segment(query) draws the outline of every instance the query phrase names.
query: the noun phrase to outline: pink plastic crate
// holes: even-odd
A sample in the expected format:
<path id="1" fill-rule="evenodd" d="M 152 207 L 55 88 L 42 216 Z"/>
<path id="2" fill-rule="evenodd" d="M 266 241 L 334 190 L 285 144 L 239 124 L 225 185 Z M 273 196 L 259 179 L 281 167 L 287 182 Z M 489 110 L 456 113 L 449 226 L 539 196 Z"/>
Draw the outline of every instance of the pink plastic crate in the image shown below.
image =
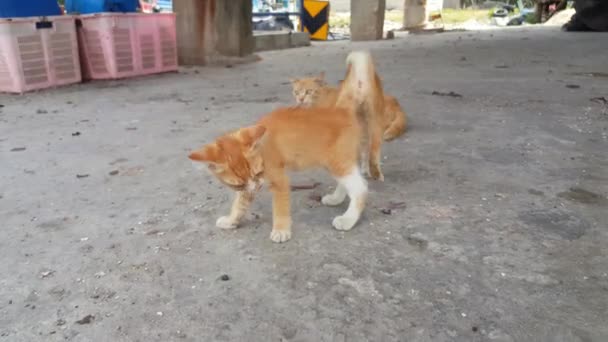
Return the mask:
<path id="1" fill-rule="evenodd" d="M 78 26 L 78 34 L 81 51 L 81 61 L 85 79 L 114 79 L 173 71 L 178 70 L 175 19 L 175 14 L 169 13 L 144 14 L 140 13 L 104 13 L 81 16 Z"/>
<path id="2" fill-rule="evenodd" d="M 81 73 L 79 61 L 77 38 L 75 26 L 75 18 L 71 16 L 51 16 L 53 17 L 40 18 L 36 17 L 0 20 L 0 92 L 22 93 L 28 91 L 81 82 Z"/>

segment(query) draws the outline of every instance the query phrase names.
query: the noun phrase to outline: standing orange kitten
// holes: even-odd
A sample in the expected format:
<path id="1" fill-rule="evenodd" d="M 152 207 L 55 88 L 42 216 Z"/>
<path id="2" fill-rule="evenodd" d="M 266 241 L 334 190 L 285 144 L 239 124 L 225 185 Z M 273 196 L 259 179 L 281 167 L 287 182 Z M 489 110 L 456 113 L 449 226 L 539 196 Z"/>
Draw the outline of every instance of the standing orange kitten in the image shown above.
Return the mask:
<path id="1" fill-rule="evenodd" d="M 381 149 L 385 127 L 384 111 L 385 105 L 382 83 L 376 72 L 375 66 L 371 55 L 367 52 L 352 52 L 347 59 L 347 73 L 345 79 L 340 85 L 333 106 L 340 108 L 347 108 L 356 113 L 363 130 L 362 135 L 360 154 L 360 162 L 363 173 L 383 182 L 384 178 L 380 167 Z"/>
<path id="2" fill-rule="evenodd" d="M 308 106 L 318 106 L 322 107 L 335 105 L 338 98 L 339 88 L 335 88 L 328 85 L 324 78 L 324 72 L 320 76 L 296 79 L 291 79 L 293 91 L 292 92 L 298 104 Z M 406 129 L 407 123 L 407 115 L 402 109 L 399 103 L 395 97 L 388 95 L 384 95 L 384 109 L 380 114 L 379 120 L 383 128 L 383 138 L 386 142 L 392 140 L 403 134 Z"/>
<path id="3" fill-rule="evenodd" d="M 340 94 L 343 106 L 306 108 L 300 107 L 278 109 L 265 116 L 257 124 L 222 136 L 215 141 L 190 154 L 192 161 L 206 163 L 213 174 L 222 182 L 237 192 L 230 214 L 219 218 L 216 223 L 217 227 L 229 229 L 237 227 L 247 210 L 262 182 L 267 182 L 273 195 L 273 225 L 270 237 L 273 242 L 285 242 L 291 238 L 290 187 L 287 171 L 315 168 L 325 168 L 339 182 L 334 192 L 322 198 L 322 203 L 329 206 L 340 205 L 348 195 L 350 202 L 346 213 L 333 219 L 333 226 L 339 230 L 350 230 L 357 223 L 365 206 L 367 191 L 367 185 L 359 170 L 358 163 L 359 147 L 363 130 L 357 117 L 358 99 L 374 85 L 365 84 L 374 78 L 369 69 L 358 64 L 367 62 L 366 58 L 349 58 L 349 70 Z"/>

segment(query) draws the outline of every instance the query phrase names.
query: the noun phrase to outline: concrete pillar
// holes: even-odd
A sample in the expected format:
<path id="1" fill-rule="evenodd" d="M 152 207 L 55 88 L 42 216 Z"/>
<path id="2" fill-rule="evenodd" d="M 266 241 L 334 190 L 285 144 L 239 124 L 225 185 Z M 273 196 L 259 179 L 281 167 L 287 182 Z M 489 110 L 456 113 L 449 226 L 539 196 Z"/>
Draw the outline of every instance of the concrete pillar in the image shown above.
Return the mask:
<path id="1" fill-rule="evenodd" d="M 350 26 L 351 32 L 351 38 L 353 41 L 376 40 L 382 39 L 386 4 L 386 0 L 351 0 L 351 22 Z"/>
<path id="2" fill-rule="evenodd" d="M 216 14 L 215 18 L 216 30 L 218 32 L 217 49 L 221 55 L 242 57 L 252 53 L 254 49 L 254 43 L 252 23 L 252 0 L 216 0 Z"/>
<path id="3" fill-rule="evenodd" d="M 183 65 L 203 65 L 211 55 L 215 58 L 219 56 L 234 56 L 241 57 L 252 53 L 254 48 L 251 13 L 252 13 L 252 0 L 173 0 L 173 10 L 177 16 L 177 33 L 179 62 Z"/>
<path id="4" fill-rule="evenodd" d="M 428 22 L 428 14 L 426 8 L 426 1 L 416 0 L 405 0 L 404 7 L 404 27 L 407 29 L 412 29 L 421 28 L 425 27 Z"/>

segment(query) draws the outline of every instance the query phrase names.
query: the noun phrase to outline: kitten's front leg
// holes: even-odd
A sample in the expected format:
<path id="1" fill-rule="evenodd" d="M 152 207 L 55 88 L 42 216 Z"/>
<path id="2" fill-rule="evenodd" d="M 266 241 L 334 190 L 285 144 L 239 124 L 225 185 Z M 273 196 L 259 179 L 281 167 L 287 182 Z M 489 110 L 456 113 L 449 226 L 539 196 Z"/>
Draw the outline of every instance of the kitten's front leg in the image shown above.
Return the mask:
<path id="1" fill-rule="evenodd" d="M 216 222 L 216 226 L 223 229 L 232 229 L 237 228 L 241 220 L 246 213 L 250 205 L 254 198 L 254 193 L 247 191 L 238 191 L 232 205 L 230 214 L 227 216 L 223 216 L 219 218 Z"/>
<path id="2" fill-rule="evenodd" d="M 280 243 L 288 241 L 291 237 L 291 225 L 292 223 L 290 213 L 290 191 L 289 178 L 284 174 L 276 176 L 271 182 L 271 190 L 273 194 L 273 227 L 271 232 L 270 239 L 274 242 Z"/>

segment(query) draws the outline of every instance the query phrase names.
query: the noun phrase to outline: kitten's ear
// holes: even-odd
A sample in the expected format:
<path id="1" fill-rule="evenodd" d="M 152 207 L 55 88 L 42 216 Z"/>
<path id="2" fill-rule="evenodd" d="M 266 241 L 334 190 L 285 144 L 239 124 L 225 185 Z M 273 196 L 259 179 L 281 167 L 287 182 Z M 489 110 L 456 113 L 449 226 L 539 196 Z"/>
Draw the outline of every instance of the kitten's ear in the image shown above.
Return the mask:
<path id="1" fill-rule="evenodd" d="M 263 142 L 266 135 L 266 131 L 267 131 L 265 127 L 261 125 L 257 125 L 243 129 L 241 135 L 244 142 L 247 147 L 249 147 L 249 151 L 253 151 L 259 148 L 259 147 Z"/>
<path id="2" fill-rule="evenodd" d="M 192 161 L 206 163 L 211 171 L 218 171 L 222 169 L 220 158 L 220 154 L 219 147 L 214 143 L 207 145 L 200 149 L 192 152 L 189 156 Z"/>
<path id="3" fill-rule="evenodd" d="M 322 80 L 326 79 L 325 78 L 325 73 L 326 72 L 322 71 L 317 78 L 317 79 Z"/>
<path id="4" fill-rule="evenodd" d="M 188 156 L 191 160 L 200 162 L 213 163 L 220 163 L 219 159 L 220 155 L 219 147 L 214 143 L 205 146 L 193 152 Z"/>

